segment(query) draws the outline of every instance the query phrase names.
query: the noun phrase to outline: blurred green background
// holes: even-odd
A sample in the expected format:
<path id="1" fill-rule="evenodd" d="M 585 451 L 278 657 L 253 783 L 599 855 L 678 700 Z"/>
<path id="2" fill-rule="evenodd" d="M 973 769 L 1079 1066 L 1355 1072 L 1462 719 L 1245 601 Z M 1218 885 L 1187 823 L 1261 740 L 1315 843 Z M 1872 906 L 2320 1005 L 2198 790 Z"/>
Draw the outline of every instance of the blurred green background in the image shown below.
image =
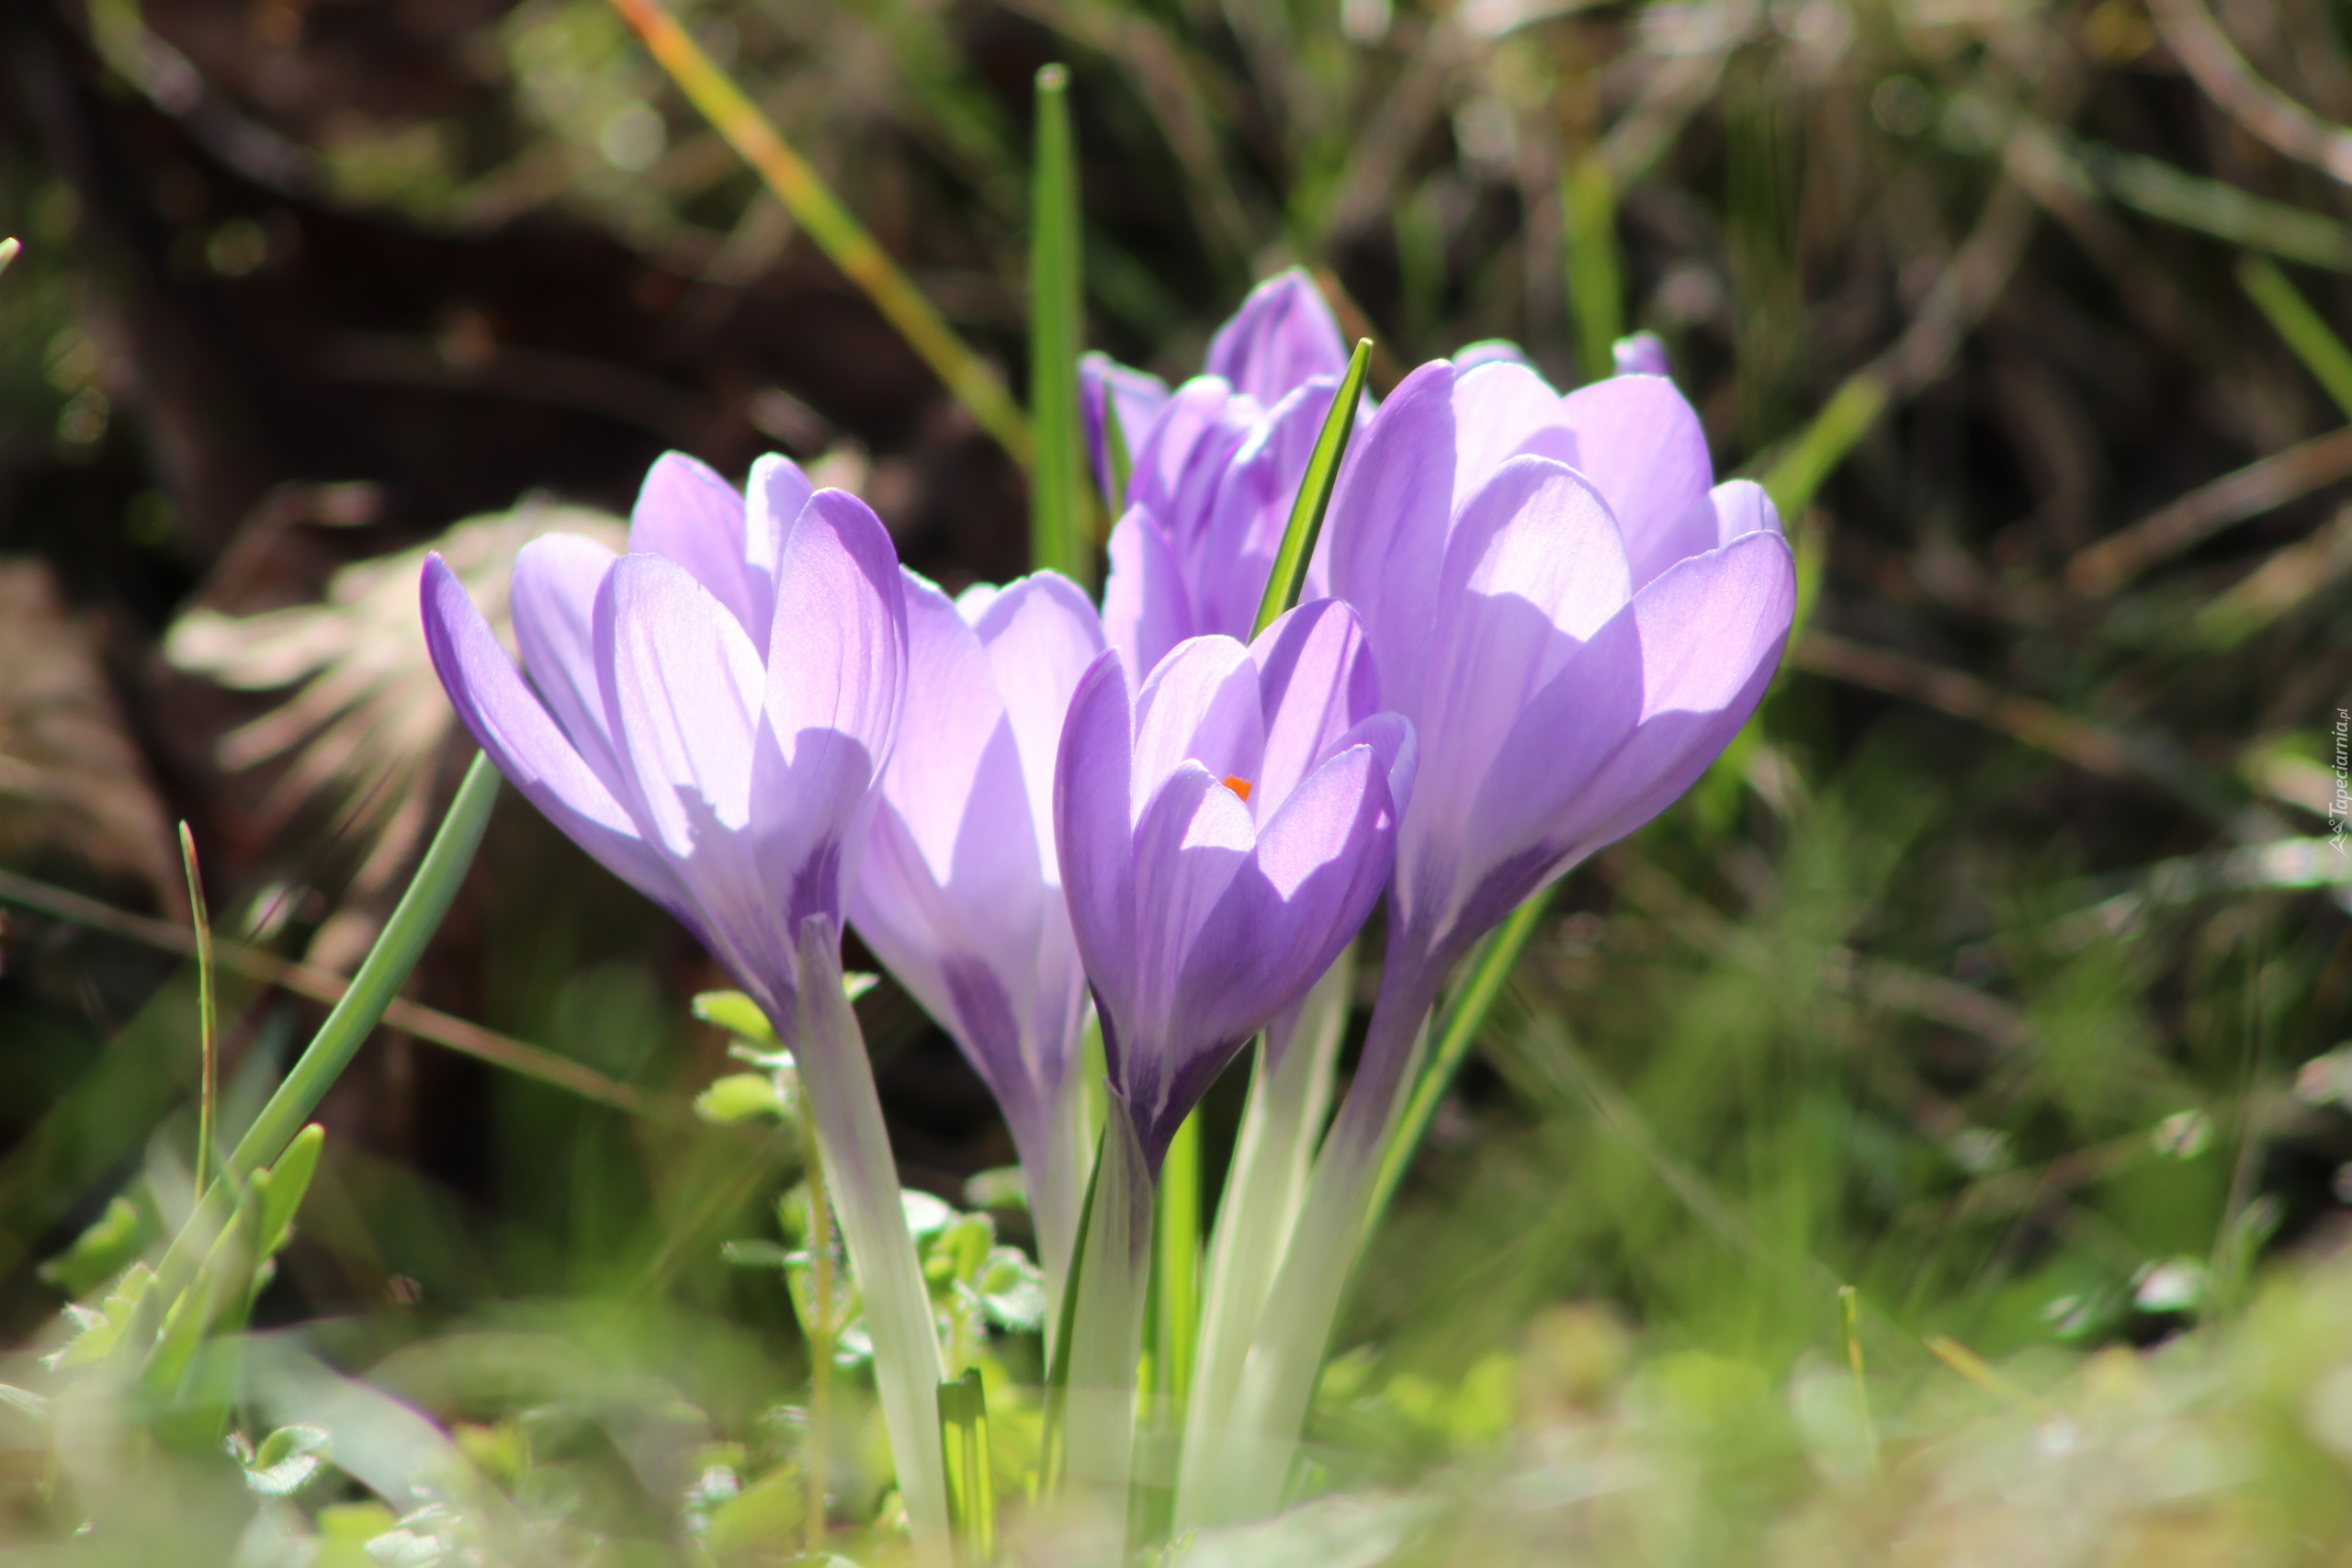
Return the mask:
<path id="1" fill-rule="evenodd" d="M 1474 339 L 1510 337 L 1562 387 L 1604 372 L 1615 335 L 1658 333 L 1726 473 L 1767 478 L 1801 547 L 1806 619 L 1760 719 L 1681 806 L 1561 887 L 1376 1236 L 1322 1394 L 1313 1483 L 1358 1496 L 1244 1561 L 1955 1561 L 2037 1542 L 2035 1561 L 2339 1561 L 2352 1399 L 2352 1304 L 2334 1266 L 2352 1210 L 2352 887 L 2339 726 L 2352 702 L 2352 15 L 2322 0 L 696 0 L 678 13 L 967 339 L 1022 380 L 1031 77 L 1050 60 L 1073 71 L 1091 345 L 1179 378 L 1254 277 L 1303 264 L 1375 355 L 1374 389 Z M 606 0 L 25 0 L 0 18 L 0 229 L 27 245 L 0 280 L 0 1333 L 26 1385 L 112 1257 L 41 1271 L 124 1194 L 147 1225 L 186 1209 L 198 1051 L 191 974 L 157 934 L 59 903 L 51 888 L 186 927 L 174 821 L 191 823 L 223 940 L 347 974 L 386 916 L 463 761 L 413 626 L 415 552 L 436 541 L 493 604 L 522 538 L 625 508 L 650 458 L 675 446 L 734 473 L 777 448 L 869 497 L 910 564 L 952 587 L 1024 570 L 1022 476 L 666 81 Z M 722 980 L 690 940 L 510 798 L 411 997 L 463 1025 L 382 1030 L 327 1103 L 328 1159 L 257 1321 L 451 1430 L 558 1561 L 781 1561 L 749 1497 L 788 1459 L 806 1360 L 782 1281 L 720 1246 L 776 1239 L 791 1140 L 679 1113 L 729 1064 L 686 999 Z M 888 983 L 860 1002 L 906 1180 L 957 1204 L 1012 1146 L 953 1047 Z M 322 1012 L 315 998 L 228 978 L 226 1106 L 247 1112 Z M 0 1537 L 62 1551 L 93 1483 L 10 1427 Z M 332 1470 L 271 1516 L 322 1562 L 390 1519 Z M 482 1059 L 481 1027 L 594 1069 L 598 1100 Z M 844 1525 L 872 1514 L 872 1432 L 838 1461 Z M 1239 1106 L 1232 1083 L 1209 1102 L 1213 1176 Z"/>

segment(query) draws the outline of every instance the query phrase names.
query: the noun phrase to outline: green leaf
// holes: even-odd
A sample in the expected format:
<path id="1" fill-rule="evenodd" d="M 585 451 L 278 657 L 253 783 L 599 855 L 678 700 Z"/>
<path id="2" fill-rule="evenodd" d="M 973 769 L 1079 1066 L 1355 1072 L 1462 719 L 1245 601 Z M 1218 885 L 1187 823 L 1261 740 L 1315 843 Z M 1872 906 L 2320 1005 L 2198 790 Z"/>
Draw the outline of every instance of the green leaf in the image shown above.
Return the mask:
<path id="1" fill-rule="evenodd" d="M 2237 268 L 2238 281 L 2288 345 L 2346 415 L 2352 419 L 2352 352 L 2275 264 L 2265 257 L 2250 254 L 2242 256 Z"/>
<path id="2" fill-rule="evenodd" d="M 113 1198 L 99 1219 L 82 1233 L 66 1251 L 41 1263 L 37 1277 L 69 1297 L 80 1298 L 129 1265 L 160 1234 L 151 1212 L 125 1195 Z"/>
<path id="3" fill-rule="evenodd" d="M 755 1002 L 742 992 L 732 990 L 715 990 L 698 994 L 693 998 L 692 1009 L 695 1018 L 717 1025 L 737 1038 L 773 1049 L 780 1043 L 770 1021 Z"/>
<path id="4" fill-rule="evenodd" d="M 1029 1201 L 1025 1174 L 1018 1165 L 983 1170 L 967 1179 L 964 1190 L 964 1201 L 975 1210 L 1028 1209 Z"/>
<path id="5" fill-rule="evenodd" d="M 939 1409 L 949 1492 L 951 1519 L 964 1561 L 985 1563 L 994 1558 L 994 1484 L 990 1471 L 986 1393 L 978 1367 L 967 1369 L 959 1379 L 940 1384 Z"/>
<path id="6" fill-rule="evenodd" d="M 1606 160 L 1597 150 L 1575 160 L 1563 171 L 1562 185 L 1566 269 L 1580 366 L 1588 380 L 1601 380 L 1614 373 L 1613 344 L 1623 332 L 1623 294 L 1615 223 L 1616 207 L 1612 178 Z"/>
<path id="7" fill-rule="evenodd" d="M 1031 554 L 1034 568 L 1058 571 L 1090 592 L 1093 585 L 1094 547 L 1086 525 L 1089 514 L 1077 364 L 1083 336 L 1081 261 L 1074 147 L 1067 99 L 1069 73 L 1065 65 L 1052 62 L 1036 72 L 1030 272 L 1030 400 L 1034 458 L 1031 468 Z"/>
<path id="8" fill-rule="evenodd" d="M 302 1129 L 267 1174 L 266 1196 L 261 1211 L 259 1257 L 266 1258 L 280 1251 L 291 1235 L 293 1221 L 316 1171 L 323 1147 L 324 1129 L 314 1122 Z"/>
<path id="9" fill-rule="evenodd" d="M 696 1116 L 718 1124 L 733 1125 L 765 1117 L 782 1121 L 793 1116 L 793 1107 L 771 1075 L 763 1073 L 741 1073 L 724 1076 L 713 1082 L 696 1097 L 692 1106 Z"/>
<path id="10" fill-rule="evenodd" d="M 62 1348 L 43 1359 L 45 1365 L 54 1369 L 87 1364 L 105 1358 L 113 1350 L 133 1321 L 141 1303 L 152 1292 L 156 1281 L 155 1274 L 143 1263 L 134 1263 L 98 1311 L 68 1304 L 65 1314 L 79 1331 Z"/>
<path id="11" fill-rule="evenodd" d="M 293 1426 L 276 1429 L 266 1438 L 249 1462 L 244 1465 L 244 1480 L 250 1490 L 263 1496 L 284 1497 L 300 1491 L 324 1469 L 331 1448 L 330 1433 L 317 1427 Z"/>
<path id="12" fill-rule="evenodd" d="M 1356 423 L 1358 407 L 1368 371 L 1372 343 L 1361 338 L 1356 345 L 1309 457 L 1253 626 L 1252 637 L 1296 604 L 1331 496 L 1340 467 Z"/>
<path id="13" fill-rule="evenodd" d="M 1150 1308 L 1153 1334 L 1152 1390 L 1168 1396 L 1170 1409 L 1182 1410 L 1188 1394 L 1200 1312 L 1200 1250 L 1202 1191 L 1200 1115 L 1197 1108 L 1180 1126 L 1163 1158 L 1158 1192 Z"/>

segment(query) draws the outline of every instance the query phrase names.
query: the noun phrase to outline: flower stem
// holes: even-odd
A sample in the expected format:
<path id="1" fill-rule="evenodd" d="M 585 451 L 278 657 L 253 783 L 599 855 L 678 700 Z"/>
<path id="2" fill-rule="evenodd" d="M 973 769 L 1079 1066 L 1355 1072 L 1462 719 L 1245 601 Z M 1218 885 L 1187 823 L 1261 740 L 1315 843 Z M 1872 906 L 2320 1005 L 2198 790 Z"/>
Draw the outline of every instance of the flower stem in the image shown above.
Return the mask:
<path id="1" fill-rule="evenodd" d="M 1194 1371 L 1186 1411 L 1177 1491 L 1177 1530 L 1197 1524 L 1182 1510 L 1199 1495 L 1218 1452 L 1250 1344 L 1305 1196 L 1314 1148 L 1328 1106 L 1354 975 L 1353 948 L 1341 955 L 1286 1017 L 1276 1020 L 1261 1043 L 1211 1245 Z"/>
<path id="2" fill-rule="evenodd" d="M 1427 1023 L 1442 969 L 1392 934 L 1389 956 L 1357 1073 L 1309 1179 L 1307 1193 L 1252 1342 L 1210 1475 L 1191 1498 L 1180 1498 L 1180 1517 L 1201 1526 L 1262 1517 L 1281 1503 L 1329 1339 L 1362 1247 L 1385 1146 L 1396 1123 L 1407 1087 L 1414 1081 L 1426 1041 Z"/>
<path id="3" fill-rule="evenodd" d="M 873 1341 L 875 1379 L 918 1556 L 939 1568 L 952 1561 L 950 1519 L 937 1404 L 942 1365 L 929 1295 L 905 1218 L 896 1169 L 862 1032 L 842 990 L 838 929 L 826 919 L 812 917 L 802 923 L 793 1012 L 775 1021 L 798 1067 L 822 1161 L 831 1175 L 838 1217 Z"/>
<path id="4" fill-rule="evenodd" d="M 822 1555 L 827 1519 L 832 1361 L 836 1337 L 831 1214 L 818 1134 L 807 1093 L 798 1095 L 799 1124 L 802 1138 L 809 1210 L 808 1236 L 811 1270 L 811 1309 L 806 1327 L 811 1361 L 808 1424 L 805 1438 L 806 1499 L 805 1550 L 812 1556 Z"/>
<path id="5" fill-rule="evenodd" d="M 1062 1402 L 1066 1479 L 1080 1502 L 1117 1526 L 1114 1543 L 1124 1543 L 1136 1428 L 1136 1371 L 1149 1282 L 1155 1183 L 1124 1102 L 1114 1097 L 1108 1108 L 1074 1292 Z"/>

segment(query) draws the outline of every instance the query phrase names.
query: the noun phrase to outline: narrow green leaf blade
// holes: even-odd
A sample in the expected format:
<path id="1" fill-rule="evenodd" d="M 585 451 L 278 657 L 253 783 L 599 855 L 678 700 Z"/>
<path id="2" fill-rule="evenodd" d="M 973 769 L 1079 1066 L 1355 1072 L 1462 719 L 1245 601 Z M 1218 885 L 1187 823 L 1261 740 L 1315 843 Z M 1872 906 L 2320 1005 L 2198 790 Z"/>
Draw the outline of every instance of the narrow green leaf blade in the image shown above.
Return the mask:
<path id="1" fill-rule="evenodd" d="M 2348 418 L 2352 418 L 2352 352 L 2278 267 L 2265 256 L 2243 254 L 2237 267 L 2237 280 L 2278 333 Z"/>
<path id="2" fill-rule="evenodd" d="M 1623 333 L 1623 292 L 1618 250 L 1614 186 L 1607 161 L 1596 150 L 1572 162 L 1562 175 L 1565 257 L 1579 365 L 1589 381 L 1607 378 L 1614 370 L 1613 344 Z"/>
<path id="3" fill-rule="evenodd" d="M 1188 1395 L 1199 1315 L 1199 1275 L 1202 1192 L 1200 1114 L 1197 1109 L 1182 1122 L 1162 1161 L 1155 1230 L 1152 1315 L 1154 1327 L 1153 1391 L 1167 1397 L 1170 1410 L 1181 1410 Z"/>
<path id="4" fill-rule="evenodd" d="M 1067 98 L 1069 75 L 1066 66 L 1052 62 L 1036 73 L 1030 267 L 1031 315 L 1031 428 L 1035 457 L 1030 474 L 1032 566 L 1057 570 L 1091 591 L 1094 576 L 1077 366 L 1082 337 L 1082 277 L 1075 154 Z"/>
<path id="5" fill-rule="evenodd" d="M 1370 339 L 1359 339 L 1308 460 L 1253 626 L 1252 637 L 1296 604 L 1331 497 L 1340 468 L 1356 423 L 1356 414 L 1369 367 L 1372 344 Z"/>

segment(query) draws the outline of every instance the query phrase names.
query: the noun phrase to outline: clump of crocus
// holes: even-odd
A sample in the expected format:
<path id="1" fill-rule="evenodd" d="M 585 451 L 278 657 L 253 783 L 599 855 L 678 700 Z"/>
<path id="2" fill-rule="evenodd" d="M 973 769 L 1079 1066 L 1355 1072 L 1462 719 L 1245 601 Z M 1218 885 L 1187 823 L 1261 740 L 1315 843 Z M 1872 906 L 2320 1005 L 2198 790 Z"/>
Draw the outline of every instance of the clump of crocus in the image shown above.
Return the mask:
<path id="1" fill-rule="evenodd" d="M 1107 634 L 1138 679 L 1185 637 L 1210 634 L 1249 637 L 1302 474 L 1349 360 L 1336 321 L 1307 275 L 1294 268 L 1259 286 L 1213 339 L 1201 374 L 1170 392 L 1158 379 L 1091 354 L 1081 365 L 1082 396 L 1098 476 L 1120 515 L 1111 537 L 1103 613 Z M 1121 483 L 1111 442 L 1114 425 L 1132 465 Z"/>
<path id="2" fill-rule="evenodd" d="M 927 1293 L 906 1226 L 870 1066 L 843 993 L 840 949 L 845 899 L 899 726 L 909 654 L 906 597 L 890 538 L 866 503 L 842 491 L 818 491 L 785 458 L 763 458 L 741 495 L 700 463 L 673 453 L 648 473 L 623 556 L 575 536 L 546 535 L 519 553 L 512 586 L 513 622 L 526 668 L 519 671 L 445 563 L 429 558 L 421 585 L 426 642 L 449 697 L 484 750 L 540 810 L 604 864 L 684 921 L 765 1011 L 797 1062 L 865 1309 L 899 1478 L 919 1540 L 934 1558 L 945 1551 L 947 1506 L 937 1422 L 938 1353 Z"/>
<path id="3" fill-rule="evenodd" d="M 1600 847 L 1643 825 L 1685 791 L 1746 722 L 1777 666 L 1795 606 L 1794 566 L 1769 499 L 1745 480 L 1716 487 L 1699 421 L 1668 381 L 1623 374 L 1562 397 L 1521 363 L 1423 365 L 1396 389 L 1347 457 L 1322 539 L 1331 590 L 1357 610 L 1384 673 L 1386 701 L 1415 724 L 1423 761 L 1398 833 L 1385 973 L 1359 1067 L 1316 1168 L 1308 1197 L 1229 1407 L 1191 1413 L 1216 1441 L 1188 1442 L 1179 1524 L 1254 1516 L 1278 1499 L 1401 1096 L 1412 1084 L 1430 1007 L 1457 958 L 1518 904 Z"/>
<path id="4" fill-rule="evenodd" d="M 1084 976 L 1063 895 L 1053 828 L 1054 773 L 1065 713 L 1081 677 L 1104 647 L 1099 616 L 1074 583 L 1044 572 L 1002 588 L 974 587 L 954 601 L 911 572 L 905 578 L 910 650 L 906 708 L 850 909 L 854 924 L 876 956 L 956 1040 L 1001 1108 L 1022 1161 L 1051 1298 L 1058 1300 L 1091 1158 L 1075 1070 L 1087 1000 Z"/>
<path id="5" fill-rule="evenodd" d="M 1326 600 L 1289 612 L 1250 645 L 1216 636 L 1183 642 L 1132 694 L 1122 655 L 1106 651 L 1080 683 L 1065 725 L 1056 784 L 1056 827 L 1073 925 L 1102 1016 L 1110 1102 L 1077 1304 L 1081 1326 L 1071 1363 L 1070 1453 L 1076 1472 L 1117 1493 L 1125 1480 L 1154 1184 L 1168 1144 L 1198 1100 L 1249 1040 L 1321 976 L 1363 922 L 1386 881 L 1399 810 L 1410 792 L 1415 750 L 1409 725 L 1381 707 L 1377 676 L 1352 612 Z"/>

